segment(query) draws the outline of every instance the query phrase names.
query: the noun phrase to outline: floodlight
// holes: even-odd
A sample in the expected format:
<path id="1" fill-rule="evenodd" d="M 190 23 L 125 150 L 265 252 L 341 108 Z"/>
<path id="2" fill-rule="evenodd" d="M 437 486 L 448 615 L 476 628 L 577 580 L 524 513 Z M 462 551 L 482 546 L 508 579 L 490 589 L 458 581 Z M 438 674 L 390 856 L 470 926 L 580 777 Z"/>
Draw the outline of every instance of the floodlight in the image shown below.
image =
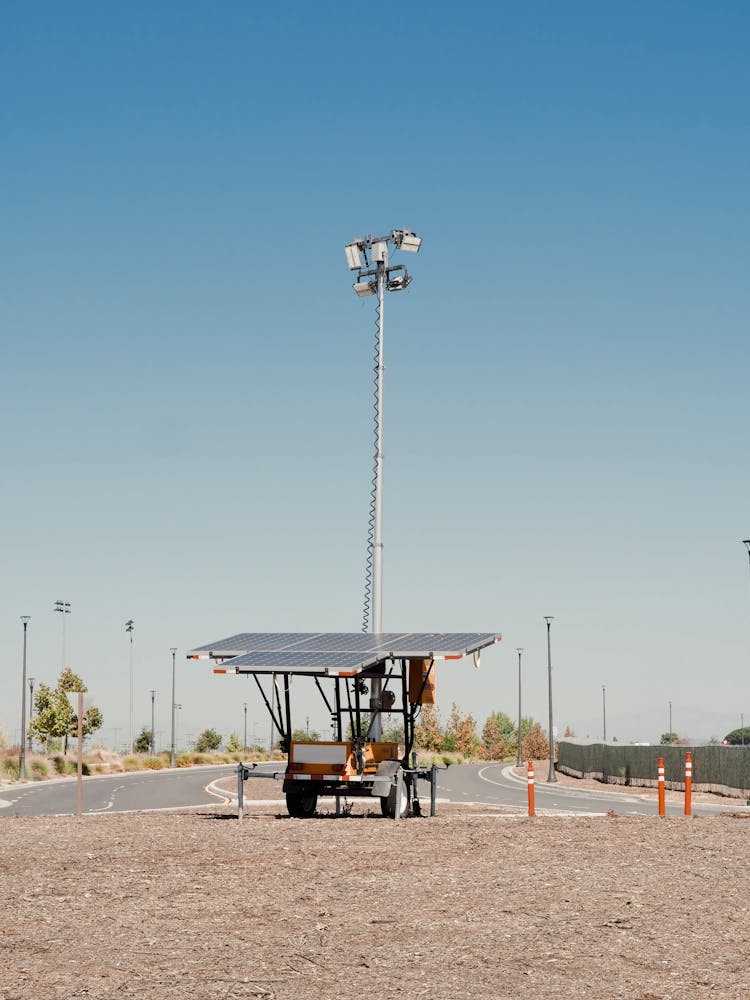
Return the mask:
<path id="1" fill-rule="evenodd" d="M 354 242 L 345 247 L 345 251 L 348 265 L 351 270 L 359 270 L 362 265 L 360 248 L 358 242 Z"/>
<path id="2" fill-rule="evenodd" d="M 406 289 L 411 282 L 411 278 L 407 272 L 402 273 L 404 274 L 396 277 L 389 277 L 387 284 L 388 291 L 397 291 Z"/>
<path id="3" fill-rule="evenodd" d="M 365 297 L 376 294 L 377 287 L 375 281 L 362 281 L 354 283 L 352 287 L 358 296 Z"/>
<path id="4" fill-rule="evenodd" d="M 421 246 L 422 239 L 408 229 L 402 230 L 393 230 L 393 238 L 396 244 L 399 249 L 411 252 L 418 252 Z"/>

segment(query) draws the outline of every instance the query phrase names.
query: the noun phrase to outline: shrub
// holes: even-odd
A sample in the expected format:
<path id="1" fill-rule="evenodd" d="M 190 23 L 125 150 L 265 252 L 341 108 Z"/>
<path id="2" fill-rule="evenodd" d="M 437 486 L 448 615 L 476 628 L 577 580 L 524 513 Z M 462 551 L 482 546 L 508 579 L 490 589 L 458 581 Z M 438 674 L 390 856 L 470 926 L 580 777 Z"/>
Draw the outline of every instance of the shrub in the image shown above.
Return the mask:
<path id="1" fill-rule="evenodd" d="M 140 758 L 134 755 L 130 755 L 123 758 L 122 763 L 125 771 L 136 771 L 141 769 L 141 765 Z"/>
<path id="2" fill-rule="evenodd" d="M 199 736 L 196 742 L 196 750 L 200 753 L 212 750 L 216 750 L 221 744 L 221 735 L 214 730 L 210 728 L 203 731 Z"/>
<path id="3" fill-rule="evenodd" d="M 192 755 L 183 753 L 176 757 L 175 763 L 177 767 L 182 768 L 189 767 L 193 764 Z"/>
<path id="4" fill-rule="evenodd" d="M 31 761 L 31 770 L 34 780 L 40 780 L 47 777 L 49 773 L 49 767 L 46 761 L 40 758 L 36 758 Z"/>
<path id="5" fill-rule="evenodd" d="M 20 768 L 18 761 L 7 758 L 2 761 L 2 772 L 6 778 L 15 781 L 19 779 Z"/>
<path id="6" fill-rule="evenodd" d="M 154 757 L 148 756 L 144 761 L 144 766 L 146 769 L 159 770 L 164 768 L 164 760 L 160 757 Z"/>

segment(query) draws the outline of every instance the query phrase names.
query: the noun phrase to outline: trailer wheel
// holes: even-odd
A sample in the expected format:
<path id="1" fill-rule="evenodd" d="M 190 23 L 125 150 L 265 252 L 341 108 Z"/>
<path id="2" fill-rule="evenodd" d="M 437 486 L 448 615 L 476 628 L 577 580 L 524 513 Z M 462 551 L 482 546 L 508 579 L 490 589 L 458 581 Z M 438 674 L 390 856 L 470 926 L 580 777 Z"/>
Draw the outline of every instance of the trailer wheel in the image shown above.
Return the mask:
<path id="1" fill-rule="evenodd" d="M 290 816 L 294 818 L 308 818 L 313 816 L 316 812 L 317 800 L 317 793 L 311 789 L 305 788 L 300 791 L 288 792 L 286 794 L 287 809 Z"/>
<path id="2" fill-rule="evenodd" d="M 396 800 L 397 786 L 393 785 L 387 796 L 380 796 L 381 811 L 382 815 L 394 820 L 396 816 Z M 408 791 L 405 783 L 402 783 L 402 790 L 399 815 L 401 819 L 407 814 L 409 801 Z"/>

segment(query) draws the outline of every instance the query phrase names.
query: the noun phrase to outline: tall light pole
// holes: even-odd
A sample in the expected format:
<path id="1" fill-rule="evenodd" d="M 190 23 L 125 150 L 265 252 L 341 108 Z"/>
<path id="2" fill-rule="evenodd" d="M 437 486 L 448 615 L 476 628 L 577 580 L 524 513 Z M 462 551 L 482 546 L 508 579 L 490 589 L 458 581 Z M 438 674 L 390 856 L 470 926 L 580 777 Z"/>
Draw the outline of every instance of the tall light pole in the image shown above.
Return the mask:
<path id="1" fill-rule="evenodd" d="M 27 748 L 30 753 L 33 748 L 32 742 L 31 725 L 33 717 L 33 695 L 35 683 L 35 678 L 31 676 L 28 680 L 29 690 L 29 705 L 28 720 L 29 724 L 28 735 L 28 744 Z"/>
<path id="2" fill-rule="evenodd" d="M 54 611 L 62 614 L 61 615 L 61 668 L 64 672 L 66 665 L 66 616 L 71 613 L 71 606 L 70 602 L 59 600 L 54 603 Z"/>
<path id="3" fill-rule="evenodd" d="M 155 698 L 156 690 L 150 690 L 151 700 L 151 752 L 152 756 L 155 756 Z"/>
<path id="4" fill-rule="evenodd" d="M 129 637 L 129 740 L 128 753 L 132 753 L 134 741 L 133 730 L 133 709 L 134 687 L 133 648 L 133 642 L 134 620 L 128 620 L 125 624 L 125 630 Z"/>
<path id="5" fill-rule="evenodd" d="M 522 750 L 522 710 L 521 687 L 521 680 L 522 676 L 521 669 L 521 664 L 523 648 L 517 648 L 518 662 L 518 714 L 517 737 L 517 759 L 516 763 L 517 767 L 521 767 L 523 763 Z"/>
<path id="6" fill-rule="evenodd" d="M 20 617 L 23 627 L 22 677 L 22 694 L 21 717 L 19 772 L 19 777 L 22 781 L 26 779 L 25 757 L 26 751 L 26 703 L 25 705 L 26 691 L 27 639 L 27 629 L 30 616 L 24 615 Z"/>
<path id="7" fill-rule="evenodd" d="M 668 730 L 670 742 L 672 737 L 672 704 L 671 699 L 668 704 L 669 708 L 669 728 Z"/>
<path id="8" fill-rule="evenodd" d="M 417 253 L 423 241 L 408 229 L 399 229 L 380 237 L 371 235 L 356 239 L 344 248 L 349 269 L 358 273 L 352 288 L 359 297 L 377 296 L 375 351 L 375 375 L 374 464 L 369 522 L 362 632 L 382 632 L 383 520 L 383 447 L 384 291 L 399 291 L 407 288 L 411 279 L 404 265 L 389 266 L 389 248 Z M 374 676 L 371 681 L 370 710 L 371 714 L 370 737 L 372 741 L 380 741 L 382 733 L 382 679 Z"/>
<path id="9" fill-rule="evenodd" d="M 553 719 L 552 696 L 552 672 L 551 649 L 551 640 L 550 633 L 553 616 L 544 616 L 547 629 L 547 649 L 548 671 L 548 694 L 549 716 L 549 768 L 547 782 L 556 782 L 555 764 L 554 757 L 554 736 Z"/>
<path id="10" fill-rule="evenodd" d="M 602 701 L 603 723 L 603 741 L 605 744 L 607 739 L 606 732 L 606 689 L 605 685 L 602 685 Z"/>
<path id="11" fill-rule="evenodd" d="M 244 723 L 243 746 L 243 753 L 247 753 L 247 702 L 243 702 L 244 718 Z"/>
<path id="12" fill-rule="evenodd" d="M 175 712 L 176 708 L 175 699 L 175 674 L 176 652 L 176 647 L 171 647 L 170 651 L 172 658 L 172 679 L 171 702 L 171 733 L 170 756 L 170 767 L 175 768 Z"/>

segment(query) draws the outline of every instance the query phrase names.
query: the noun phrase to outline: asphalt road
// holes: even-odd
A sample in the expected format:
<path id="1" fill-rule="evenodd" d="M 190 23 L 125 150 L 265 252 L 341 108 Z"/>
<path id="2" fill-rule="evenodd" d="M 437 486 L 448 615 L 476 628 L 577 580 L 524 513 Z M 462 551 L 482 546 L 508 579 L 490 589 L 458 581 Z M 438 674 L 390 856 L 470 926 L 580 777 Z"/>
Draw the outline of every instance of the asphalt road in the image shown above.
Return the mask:
<path id="1" fill-rule="evenodd" d="M 215 805 L 221 800 L 206 789 L 212 782 L 232 775 L 235 765 L 216 766 L 86 777 L 83 784 L 83 810 L 86 815 L 113 812 L 197 808 Z M 438 797 L 455 802 L 471 802 L 514 807 L 524 813 L 527 805 L 527 788 L 525 780 L 513 775 L 511 766 L 503 764 L 453 766 L 438 772 Z M 650 796 L 602 791 L 586 791 L 540 781 L 535 786 L 536 814 L 601 815 L 612 809 L 620 815 L 655 815 L 657 811 L 656 799 Z M 76 812 L 76 781 L 69 779 L 8 787 L 0 791 L 0 817 L 38 815 L 70 815 Z M 693 813 L 706 814 L 750 808 L 730 799 L 726 804 L 693 803 Z M 667 814 L 681 814 L 683 809 L 681 800 L 667 803 Z M 278 771 L 280 763 L 259 765 L 258 770 Z M 429 785 L 420 784 L 420 795 L 429 803 Z"/>

